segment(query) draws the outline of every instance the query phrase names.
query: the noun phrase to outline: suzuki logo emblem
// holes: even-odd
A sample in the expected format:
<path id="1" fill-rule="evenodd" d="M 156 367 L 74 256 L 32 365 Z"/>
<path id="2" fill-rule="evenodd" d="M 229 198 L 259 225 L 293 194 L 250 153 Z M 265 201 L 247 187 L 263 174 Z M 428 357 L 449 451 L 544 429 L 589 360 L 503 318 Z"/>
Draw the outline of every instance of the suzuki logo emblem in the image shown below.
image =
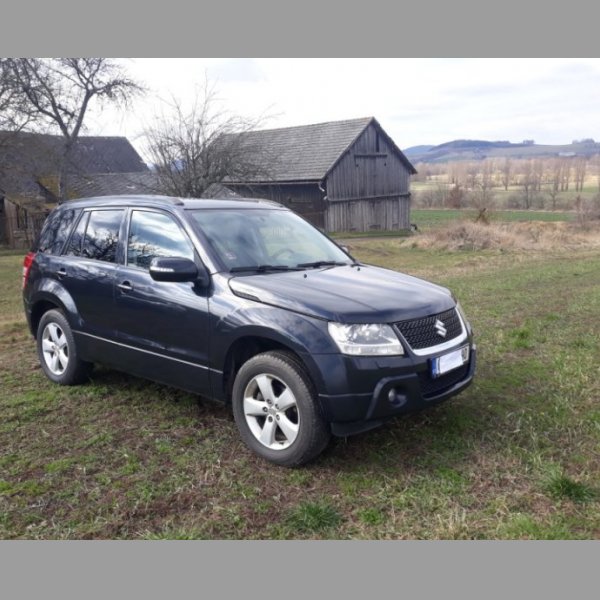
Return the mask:
<path id="1" fill-rule="evenodd" d="M 447 334 L 447 330 L 444 324 L 441 320 L 437 319 L 435 322 L 434 326 L 436 330 L 437 334 L 444 338 L 445 338 Z"/>

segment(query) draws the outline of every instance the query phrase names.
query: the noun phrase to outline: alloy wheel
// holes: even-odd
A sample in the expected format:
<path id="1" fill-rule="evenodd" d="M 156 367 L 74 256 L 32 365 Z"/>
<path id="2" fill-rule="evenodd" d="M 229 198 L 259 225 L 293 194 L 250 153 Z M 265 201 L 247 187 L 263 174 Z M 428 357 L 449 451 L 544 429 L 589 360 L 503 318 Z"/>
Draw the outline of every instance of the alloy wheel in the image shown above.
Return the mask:
<path id="1" fill-rule="evenodd" d="M 69 351 L 67 339 L 64 333 L 58 324 L 51 322 L 45 326 L 42 336 L 42 350 L 45 363 L 48 368 L 53 375 L 59 376 L 63 374 L 67 368 L 69 360 Z"/>
<path id="2" fill-rule="evenodd" d="M 254 437 L 263 445 L 272 450 L 282 450 L 289 447 L 295 440 L 298 434 L 300 422 L 296 399 L 290 388 L 282 379 L 270 374 L 264 373 L 252 378 L 246 387 L 243 400 L 243 409 L 246 422 Z"/>

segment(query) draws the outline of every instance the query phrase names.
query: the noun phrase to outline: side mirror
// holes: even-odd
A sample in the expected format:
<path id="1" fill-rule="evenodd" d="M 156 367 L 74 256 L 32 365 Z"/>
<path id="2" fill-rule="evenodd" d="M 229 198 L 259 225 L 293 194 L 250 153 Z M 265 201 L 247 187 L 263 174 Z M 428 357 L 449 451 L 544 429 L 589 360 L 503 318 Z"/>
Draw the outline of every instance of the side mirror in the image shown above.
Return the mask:
<path id="1" fill-rule="evenodd" d="M 339 247 L 346 253 L 349 254 L 350 252 L 348 246 L 343 245 Z"/>
<path id="2" fill-rule="evenodd" d="M 149 271 L 150 275 L 155 281 L 168 282 L 181 282 L 196 281 L 201 279 L 199 270 L 195 263 L 191 260 L 186 258 L 170 257 L 156 257 L 151 260 Z M 202 279 L 207 279 L 206 271 L 201 274 L 205 276 Z"/>

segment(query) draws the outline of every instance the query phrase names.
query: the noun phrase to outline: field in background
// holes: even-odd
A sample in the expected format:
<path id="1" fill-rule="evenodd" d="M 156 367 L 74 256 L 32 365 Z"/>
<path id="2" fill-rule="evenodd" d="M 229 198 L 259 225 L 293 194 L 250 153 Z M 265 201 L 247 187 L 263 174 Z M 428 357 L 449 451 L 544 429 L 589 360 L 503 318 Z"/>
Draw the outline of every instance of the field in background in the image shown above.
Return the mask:
<path id="1" fill-rule="evenodd" d="M 584 249 L 540 252 L 450 252 L 406 247 L 406 239 L 349 239 L 352 253 L 366 261 L 422 276 L 450 287 L 461 301 L 475 328 L 479 363 L 476 382 L 460 396 L 429 411 L 396 420 L 371 433 L 334 442 L 322 458 L 304 469 L 288 470 L 267 465 L 244 448 L 228 410 L 179 391 L 101 368 L 96 369 L 89 384 L 69 389 L 51 384 L 42 374 L 22 314 L 20 295 L 21 256 L 0 256 L 0 538 L 377 538 L 512 538 L 535 539 L 600 538 L 600 381 L 598 377 L 600 321 L 593 316 L 600 314 L 600 250 Z"/>
<path id="2" fill-rule="evenodd" d="M 417 226 L 418 232 L 430 232 L 450 224 L 467 221 L 472 222 L 476 220 L 479 211 L 474 209 L 466 208 L 461 209 L 431 208 L 422 209 L 412 208 L 410 213 L 411 223 Z M 570 222 L 577 219 L 577 214 L 571 211 L 507 210 L 491 210 L 486 214 L 491 223 L 543 221 L 541 222 Z M 368 232 L 336 232 L 329 235 L 339 241 L 360 238 L 387 238 L 410 237 L 411 232 L 405 231 L 392 231 L 375 230 Z"/>
<path id="3" fill-rule="evenodd" d="M 478 214 L 477 210 L 465 208 L 466 209 L 411 209 L 411 222 L 416 224 L 420 230 L 429 230 L 454 221 L 474 221 Z M 575 217 L 574 212 L 560 211 L 511 210 L 496 210 L 490 212 L 489 217 L 490 221 L 505 222 L 512 222 L 517 221 L 521 222 L 532 221 L 572 221 Z"/>
<path id="4" fill-rule="evenodd" d="M 541 157 L 529 159 L 491 158 L 433 163 L 418 163 L 416 167 L 418 172 L 412 179 L 413 207 L 432 208 L 469 208 L 545 210 L 578 210 L 583 205 L 596 203 L 600 209 L 600 155 L 589 157 L 580 156 L 564 157 Z"/>
<path id="5" fill-rule="evenodd" d="M 499 187 L 494 188 L 489 206 L 490 210 L 529 211 L 537 211 L 541 212 L 552 211 L 552 201 L 544 191 L 531 197 L 531 208 L 527 209 L 523 207 L 524 202 L 522 198 L 522 188 L 513 184 L 506 190 Z M 439 195 L 440 187 L 450 190 L 452 186 L 444 180 L 439 181 L 411 182 L 411 191 L 414 200 L 412 212 L 415 208 L 426 208 L 427 202 L 423 200 L 431 192 L 438 193 L 438 202 L 443 202 L 443 196 Z M 556 211 L 570 211 L 574 210 L 577 196 L 581 196 L 585 200 L 592 200 L 599 194 L 598 186 L 593 182 L 589 182 L 580 193 L 573 191 L 558 193 L 556 200 Z M 464 209 L 469 209 L 474 202 L 467 192 L 464 201 Z M 433 204 L 431 208 L 444 208 L 443 204 Z M 470 191 L 465 188 L 465 192 Z"/>

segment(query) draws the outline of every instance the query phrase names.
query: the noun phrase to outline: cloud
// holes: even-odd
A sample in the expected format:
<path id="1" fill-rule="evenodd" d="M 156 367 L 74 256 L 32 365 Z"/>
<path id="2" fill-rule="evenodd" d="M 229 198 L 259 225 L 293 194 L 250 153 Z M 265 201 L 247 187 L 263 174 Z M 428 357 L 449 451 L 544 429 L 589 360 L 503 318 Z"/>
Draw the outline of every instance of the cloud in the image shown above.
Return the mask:
<path id="1" fill-rule="evenodd" d="M 216 82 L 223 107 L 235 113 L 251 117 L 270 113 L 269 127 L 295 125 L 355 117 L 374 116 L 401 147 L 426 143 L 438 144 L 458 138 L 507 139 L 514 141 L 532 137 L 540 143 L 562 143 L 583 137 L 600 138 L 600 122 L 597 105 L 600 97 L 600 59 L 144 59 L 135 61 L 142 80 L 165 97 L 171 93 L 184 99 L 193 92 L 195 82 L 203 81 L 205 71 Z M 151 95 L 136 104 L 137 109 L 116 120 L 110 110 L 97 116 L 103 134 L 125 134 L 134 138 L 144 115 L 152 110 L 157 95 Z"/>
<path id="2" fill-rule="evenodd" d="M 223 82 L 259 82 L 265 79 L 265 75 L 255 59 L 249 58 L 239 58 L 235 59 L 228 59 L 221 63 L 210 68 L 208 71 L 210 77 Z"/>

